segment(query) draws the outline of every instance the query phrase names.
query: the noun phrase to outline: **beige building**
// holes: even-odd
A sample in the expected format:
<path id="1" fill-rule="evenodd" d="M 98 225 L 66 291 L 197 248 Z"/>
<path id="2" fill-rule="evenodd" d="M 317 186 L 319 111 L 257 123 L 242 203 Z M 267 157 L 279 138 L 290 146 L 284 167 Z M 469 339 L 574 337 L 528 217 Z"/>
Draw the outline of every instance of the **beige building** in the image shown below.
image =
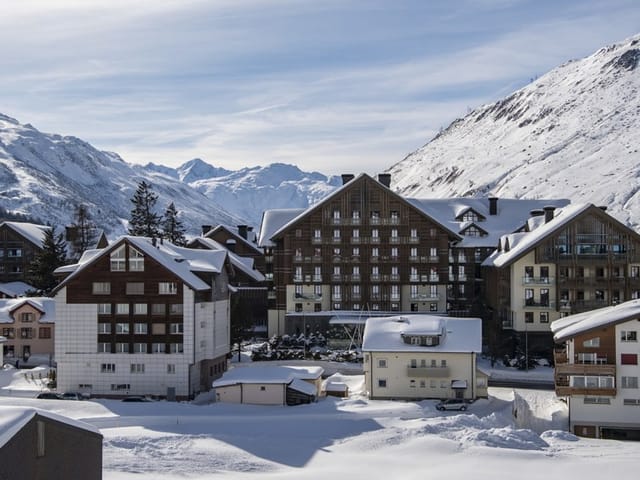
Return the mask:
<path id="1" fill-rule="evenodd" d="M 412 400 L 430 398 L 454 398 L 473 399 L 487 396 L 487 376 L 477 369 L 476 356 L 481 350 L 481 320 L 477 318 L 459 318 L 420 314 L 389 317 L 372 317 L 367 320 L 363 341 L 365 385 L 371 399 L 399 399 Z"/>
<path id="2" fill-rule="evenodd" d="M 28 360 L 47 363 L 52 361 L 54 353 L 55 313 L 55 302 L 52 298 L 40 297 L 33 297 L 29 298 L 0 299 L 0 334 L 7 339 L 3 346 L 3 352 L 6 360 L 15 363 L 15 361 L 24 362 Z"/>
<path id="3" fill-rule="evenodd" d="M 554 322 L 551 326 L 556 342 L 564 344 L 563 348 L 556 351 L 555 380 L 556 395 L 566 399 L 569 410 L 570 431 L 579 436 L 628 440 L 640 440 L 640 391 L 639 387 L 640 369 L 638 362 L 640 347 L 638 340 L 640 329 L 640 300 L 632 300 L 621 304 L 567 317 Z"/>
<path id="4" fill-rule="evenodd" d="M 223 377 L 213 382 L 213 387 L 216 393 L 216 400 L 222 402 L 267 405 L 293 405 L 314 402 L 320 396 L 322 380 L 321 376 L 324 371 L 321 367 L 267 366 L 259 367 L 237 367 L 226 372 Z"/>

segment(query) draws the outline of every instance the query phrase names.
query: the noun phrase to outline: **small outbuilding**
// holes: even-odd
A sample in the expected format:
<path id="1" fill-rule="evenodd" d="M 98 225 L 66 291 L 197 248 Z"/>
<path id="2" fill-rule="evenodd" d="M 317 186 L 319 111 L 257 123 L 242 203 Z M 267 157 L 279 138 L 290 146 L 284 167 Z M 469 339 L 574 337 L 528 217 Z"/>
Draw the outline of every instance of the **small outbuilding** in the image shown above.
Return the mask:
<path id="1" fill-rule="evenodd" d="M 212 386 L 215 390 L 217 401 L 233 403 L 272 405 L 296 405 L 317 401 L 321 390 L 323 368 L 312 366 L 307 367 L 289 366 L 262 366 L 260 367 L 237 367 L 226 372 L 223 377 L 213 382 Z"/>
<path id="2" fill-rule="evenodd" d="M 15 479 L 21 478 L 35 480 L 70 479 L 97 480 L 102 479 L 102 436 L 96 428 L 88 424 L 39 409 L 20 407 L 0 407 L 0 478 Z"/>

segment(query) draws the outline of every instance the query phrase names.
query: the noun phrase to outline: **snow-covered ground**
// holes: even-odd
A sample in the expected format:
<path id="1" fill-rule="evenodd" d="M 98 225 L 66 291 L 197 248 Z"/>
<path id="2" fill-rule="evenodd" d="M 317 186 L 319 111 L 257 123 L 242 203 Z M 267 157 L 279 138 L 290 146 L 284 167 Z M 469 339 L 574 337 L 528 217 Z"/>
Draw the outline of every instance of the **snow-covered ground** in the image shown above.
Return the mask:
<path id="1" fill-rule="evenodd" d="M 582 439 L 567 433 L 567 407 L 550 391 L 489 388 L 490 398 L 477 400 L 465 413 L 436 411 L 433 400 L 414 402 L 371 401 L 362 395 L 363 375 L 334 374 L 332 379 L 349 384 L 351 395 L 345 399 L 327 397 L 314 404 L 292 407 L 235 405 L 207 402 L 206 396 L 193 403 L 125 403 L 113 400 L 70 401 L 33 399 L 42 386 L 38 379 L 40 371 L 18 370 L 8 367 L 0 373 L 0 405 L 22 405 L 41 408 L 89 423 L 99 428 L 104 436 L 104 479 L 109 480 L 132 479 L 154 479 L 255 478 L 260 479 L 387 478 L 391 475 L 404 479 L 442 478 L 453 479 L 483 478 L 502 479 L 578 478 L 582 479 L 635 478 L 640 464 L 640 443 Z"/>

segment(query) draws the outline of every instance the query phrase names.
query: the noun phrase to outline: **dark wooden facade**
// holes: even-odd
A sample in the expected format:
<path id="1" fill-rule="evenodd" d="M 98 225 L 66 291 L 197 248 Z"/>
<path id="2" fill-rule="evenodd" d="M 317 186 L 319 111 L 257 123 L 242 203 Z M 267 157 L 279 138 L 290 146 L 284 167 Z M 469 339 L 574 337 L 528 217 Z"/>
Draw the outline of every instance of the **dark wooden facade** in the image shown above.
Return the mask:
<path id="1" fill-rule="evenodd" d="M 102 476 L 102 436 L 98 433 L 56 420 L 44 415 L 36 414 L 0 448 L 0 478 L 9 479 L 50 480 L 67 479 L 100 480 Z"/>
<path id="2" fill-rule="evenodd" d="M 4 282 L 23 281 L 28 283 L 28 274 L 29 268 L 34 258 L 38 252 L 42 251 L 42 245 L 35 244 L 29 239 L 19 233 L 5 222 L 0 225 L 0 282 Z"/>

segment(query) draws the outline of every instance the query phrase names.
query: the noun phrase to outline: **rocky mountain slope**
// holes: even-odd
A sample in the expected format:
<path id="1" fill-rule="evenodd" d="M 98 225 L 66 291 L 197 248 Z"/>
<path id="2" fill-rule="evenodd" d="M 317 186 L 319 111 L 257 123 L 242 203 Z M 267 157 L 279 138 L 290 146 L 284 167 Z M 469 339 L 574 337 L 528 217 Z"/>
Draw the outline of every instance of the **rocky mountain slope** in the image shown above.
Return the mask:
<path id="1" fill-rule="evenodd" d="M 610 207 L 608 211 L 621 221 L 636 227 L 640 226 L 640 95 L 640 35 L 625 41 L 603 48 L 586 58 L 569 62 L 555 69 L 504 99 L 476 109 L 463 118 L 457 120 L 427 144 L 390 168 L 393 188 L 404 195 L 424 197 L 477 196 L 491 195 L 515 198 L 569 198 L 576 202 L 589 202 Z"/>

